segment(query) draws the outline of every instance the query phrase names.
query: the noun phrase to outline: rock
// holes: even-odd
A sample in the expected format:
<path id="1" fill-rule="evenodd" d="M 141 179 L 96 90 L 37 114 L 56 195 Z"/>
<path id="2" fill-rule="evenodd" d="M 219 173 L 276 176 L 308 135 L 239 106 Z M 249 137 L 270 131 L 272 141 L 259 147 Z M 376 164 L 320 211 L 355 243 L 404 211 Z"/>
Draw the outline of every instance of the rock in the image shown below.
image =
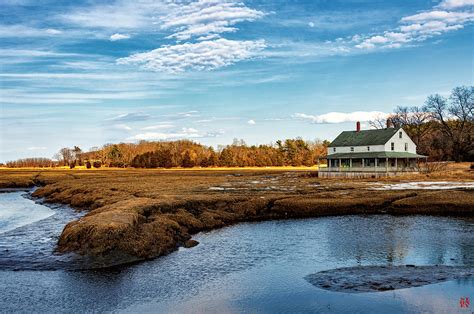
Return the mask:
<path id="1" fill-rule="evenodd" d="M 188 240 L 184 243 L 184 247 L 187 248 L 191 248 L 198 245 L 199 243 L 198 241 L 191 239 L 189 240 Z"/>

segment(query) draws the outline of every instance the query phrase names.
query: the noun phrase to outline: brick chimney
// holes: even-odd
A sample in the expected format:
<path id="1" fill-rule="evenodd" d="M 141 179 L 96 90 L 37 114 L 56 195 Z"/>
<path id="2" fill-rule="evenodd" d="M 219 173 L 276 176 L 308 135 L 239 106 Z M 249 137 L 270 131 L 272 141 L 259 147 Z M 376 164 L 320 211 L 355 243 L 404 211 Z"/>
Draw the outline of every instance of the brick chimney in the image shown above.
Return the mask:
<path id="1" fill-rule="evenodd" d="M 388 118 L 386 122 L 386 128 L 393 128 L 394 126 L 391 118 Z"/>
<path id="2" fill-rule="evenodd" d="M 360 123 L 358 120 L 356 123 L 356 132 L 360 132 L 361 126 L 360 128 Z"/>

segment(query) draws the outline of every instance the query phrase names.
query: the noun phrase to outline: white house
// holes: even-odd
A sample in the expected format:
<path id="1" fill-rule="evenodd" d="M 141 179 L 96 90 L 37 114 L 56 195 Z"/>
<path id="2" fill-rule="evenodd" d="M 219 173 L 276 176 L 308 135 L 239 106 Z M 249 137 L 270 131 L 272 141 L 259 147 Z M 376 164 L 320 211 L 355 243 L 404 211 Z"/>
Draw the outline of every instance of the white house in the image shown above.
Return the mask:
<path id="1" fill-rule="evenodd" d="M 328 167 L 319 169 L 322 177 L 348 176 L 351 177 L 381 176 L 392 175 L 402 172 L 418 172 L 418 159 L 427 157 L 416 154 L 416 145 L 402 128 L 394 128 L 389 125 L 384 129 L 360 130 L 360 122 L 357 122 L 355 131 L 344 131 L 329 145 L 327 153 Z"/>

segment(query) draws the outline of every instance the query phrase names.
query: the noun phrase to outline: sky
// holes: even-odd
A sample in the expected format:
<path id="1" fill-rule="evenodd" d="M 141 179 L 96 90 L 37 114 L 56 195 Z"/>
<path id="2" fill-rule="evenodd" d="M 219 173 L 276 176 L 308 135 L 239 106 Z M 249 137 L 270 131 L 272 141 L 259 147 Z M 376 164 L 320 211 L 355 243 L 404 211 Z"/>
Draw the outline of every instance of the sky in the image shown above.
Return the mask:
<path id="1" fill-rule="evenodd" d="M 80 1 L 26 0 L 0 0 L 0 162 L 27 157 L 51 157 L 62 147 L 78 146 L 85 150 L 108 143 L 160 140 L 190 139 L 207 145 L 230 144 L 234 138 L 244 139 L 248 144 L 269 144 L 279 139 L 301 137 L 308 140 L 333 140 L 341 131 L 353 129 L 357 120 L 367 127 L 367 121 L 391 112 L 399 105 L 422 105 L 428 95 L 436 93 L 448 95 L 455 86 L 473 85 L 474 0 L 277 0 L 138 0 Z"/>

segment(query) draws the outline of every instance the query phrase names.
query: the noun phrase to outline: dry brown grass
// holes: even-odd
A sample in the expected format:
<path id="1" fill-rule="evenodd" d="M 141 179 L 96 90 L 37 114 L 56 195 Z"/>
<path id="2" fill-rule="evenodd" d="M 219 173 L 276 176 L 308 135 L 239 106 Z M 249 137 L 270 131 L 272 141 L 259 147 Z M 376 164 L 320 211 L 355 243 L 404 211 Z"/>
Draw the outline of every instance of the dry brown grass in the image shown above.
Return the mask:
<path id="1" fill-rule="evenodd" d="M 0 187 L 22 187 L 42 185 L 33 195 L 44 198 L 46 202 L 64 203 L 88 212 L 82 219 L 68 223 L 58 242 L 58 250 L 63 252 L 74 251 L 94 256 L 106 256 L 122 254 L 139 259 L 164 255 L 182 245 L 195 233 L 244 221 L 313 217 L 330 215 L 391 213 L 398 214 L 474 215 L 474 190 L 438 191 L 421 190 L 411 191 L 373 191 L 366 188 L 373 180 L 317 179 L 312 172 L 299 172 L 275 169 L 203 171 L 120 170 L 36 170 L 0 170 Z M 426 174 L 408 177 L 386 178 L 390 182 L 405 180 L 441 180 L 472 181 L 474 177 L 467 164 L 460 167 L 453 167 L 448 175 L 436 177 Z"/>

